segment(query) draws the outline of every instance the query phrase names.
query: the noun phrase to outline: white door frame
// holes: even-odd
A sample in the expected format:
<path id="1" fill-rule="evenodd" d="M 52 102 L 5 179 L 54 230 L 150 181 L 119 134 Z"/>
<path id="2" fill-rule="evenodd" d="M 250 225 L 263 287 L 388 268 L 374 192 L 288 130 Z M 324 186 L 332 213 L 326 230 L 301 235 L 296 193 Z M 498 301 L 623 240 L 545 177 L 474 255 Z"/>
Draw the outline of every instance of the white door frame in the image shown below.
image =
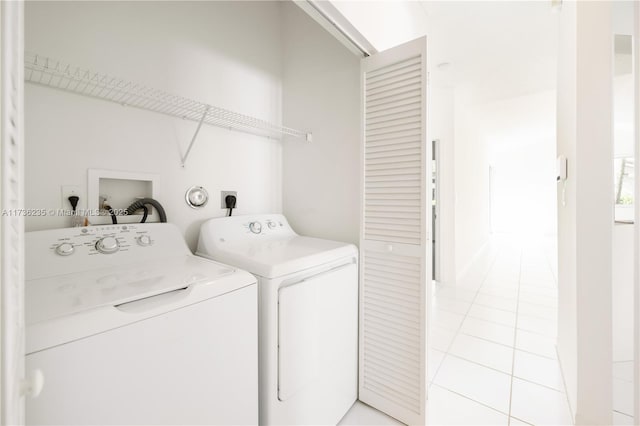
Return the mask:
<path id="1" fill-rule="evenodd" d="M 444 263 L 442 258 L 441 241 L 441 223 L 440 219 L 441 209 L 441 169 L 441 160 L 440 139 L 432 139 L 432 164 L 435 164 L 435 183 L 432 189 L 435 195 L 436 202 L 434 215 L 432 218 L 433 256 L 434 260 L 433 265 L 434 271 L 433 275 L 435 280 L 441 282 L 442 270 Z"/>
<path id="2" fill-rule="evenodd" d="M 639 257 L 640 251 L 640 209 L 638 200 L 640 200 L 640 179 L 636 173 L 635 186 L 634 221 L 635 225 L 634 248 L 634 290 L 635 294 L 634 313 L 634 363 L 635 367 L 634 394 L 634 424 L 640 424 L 640 261 Z M 635 165 L 640 164 L 640 4 L 634 1 L 634 20 L 633 39 L 632 43 L 633 49 L 632 55 L 634 75 L 634 137 L 635 139 L 634 148 Z"/>

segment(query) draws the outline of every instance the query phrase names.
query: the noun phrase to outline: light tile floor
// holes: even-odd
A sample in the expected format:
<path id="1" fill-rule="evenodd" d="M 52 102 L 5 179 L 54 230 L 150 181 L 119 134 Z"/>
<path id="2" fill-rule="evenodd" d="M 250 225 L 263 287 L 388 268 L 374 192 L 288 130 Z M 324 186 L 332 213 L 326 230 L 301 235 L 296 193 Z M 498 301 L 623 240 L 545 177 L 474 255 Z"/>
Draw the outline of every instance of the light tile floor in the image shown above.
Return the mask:
<path id="1" fill-rule="evenodd" d="M 544 243 L 522 243 L 496 239 L 470 267 L 462 279 L 455 285 L 436 284 L 433 290 L 430 338 L 428 424 L 555 425 L 571 425 L 571 416 L 555 348 L 557 300 L 555 254 L 551 245 Z M 395 425 L 400 423 L 358 401 L 340 424 L 346 425 Z"/>
<path id="2" fill-rule="evenodd" d="M 613 367 L 613 416 L 614 424 L 619 425 L 633 425 L 633 413 L 634 409 L 633 405 L 634 385 L 633 381 L 634 367 L 634 361 L 628 361 L 614 362 Z"/>

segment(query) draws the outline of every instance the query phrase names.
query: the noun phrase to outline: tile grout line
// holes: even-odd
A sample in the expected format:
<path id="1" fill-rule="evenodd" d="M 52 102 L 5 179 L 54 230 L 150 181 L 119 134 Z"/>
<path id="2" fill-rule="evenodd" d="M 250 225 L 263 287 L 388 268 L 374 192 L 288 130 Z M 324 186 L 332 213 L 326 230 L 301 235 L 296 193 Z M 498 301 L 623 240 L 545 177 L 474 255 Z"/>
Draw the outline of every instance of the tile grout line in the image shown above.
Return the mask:
<path id="1" fill-rule="evenodd" d="M 564 395 L 567 393 L 557 389 L 545 384 L 533 381 L 533 380 L 513 375 L 501 370 L 480 363 L 451 353 L 448 353 L 449 356 L 475 365 L 499 373 L 503 375 L 512 376 L 517 379 L 521 381 L 530 383 L 540 387 L 543 387 L 547 389 Z M 456 391 L 445 386 L 441 384 L 437 384 L 433 383 L 435 385 L 451 391 L 456 393 Z M 479 403 L 481 402 L 468 397 L 467 398 Z"/>
<path id="2" fill-rule="evenodd" d="M 522 270 L 523 247 L 521 245 L 520 249 L 519 272 L 518 286 L 517 297 L 518 295 L 516 306 L 516 318 L 514 332 L 513 343 L 514 349 L 513 347 L 512 361 L 510 382 L 509 399 L 509 409 L 508 426 L 512 425 L 511 424 L 512 408 L 513 392 L 514 374 L 515 364 L 517 335 L 518 325 L 518 311 L 520 300 L 519 300 Z"/>
<path id="3" fill-rule="evenodd" d="M 455 333 L 449 344 L 444 352 L 443 358 L 434 374 L 430 384 L 434 383 L 435 380 L 446 358 L 450 354 L 449 352 L 463 325 L 468 315 L 469 310 L 471 309 L 479 293 L 480 289 L 484 284 L 484 283 L 495 264 L 496 261 L 499 255 L 502 250 L 502 247 L 500 247 L 495 254 L 490 262 L 490 264 L 485 273 L 480 284 L 477 289 L 473 298 L 460 324 L 455 331 Z M 456 355 L 451 354 L 452 357 Z"/>
<path id="4" fill-rule="evenodd" d="M 546 355 L 542 355 L 538 353 L 532 352 L 529 350 L 518 348 L 514 345 L 514 346 L 507 345 L 503 343 L 497 342 L 484 337 L 473 335 L 465 332 L 461 332 L 463 335 L 481 340 L 508 348 L 511 348 L 518 351 L 550 360 L 557 360 L 557 358 L 553 358 Z M 518 330 L 516 327 L 514 331 Z M 442 353 L 444 351 L 438 350 Z M 527 331 L 525 330 L 519 330 L 522 331 Z M 438 349 L 433 349 L 436 350 Z"/>
<path id="5" fill-rule="evenodd" d="M 487 404 L 473 399 L 467 396 L 456 391 L 437 384 L 434 384 L 434 386 L 452 393 L 460 397 L 475 403 L 503 415 L 508 416 L 508 414 Z"/>

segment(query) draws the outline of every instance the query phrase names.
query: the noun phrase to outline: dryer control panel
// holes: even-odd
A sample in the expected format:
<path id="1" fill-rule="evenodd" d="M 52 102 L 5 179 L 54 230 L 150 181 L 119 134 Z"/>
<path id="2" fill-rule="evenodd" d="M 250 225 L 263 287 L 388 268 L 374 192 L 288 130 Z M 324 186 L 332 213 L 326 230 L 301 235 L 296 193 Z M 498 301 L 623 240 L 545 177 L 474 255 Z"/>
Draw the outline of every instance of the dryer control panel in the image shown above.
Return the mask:
<path id="1" fill-rule="evenodd" d="M 269 216 L 270 217 L 254 217 L 250 218 L 250 221 L 243 223 L 244 228 L 254 234 L 261 234 L 266 235 L 268 234 L 279 233 L 280 235 L 293 232 L 284 218 L 281 218 Z"/>
<path id="2" fill-rule="evenodd" d="M 202 225 L 198 246 L 197 253 L 210 253 L 217 246 L 225 246 L 232 242 L 235 245 L 241 246 L 245 243 L 253 243 L 258 240 L 263 241 L 270 241 L 283 240 L 298 236 L 298 234 L 293 230 L 284 216 L 280 214 L 265 214 L 261 215 L 247 215 L 215 218 L 209 220 Z"/>

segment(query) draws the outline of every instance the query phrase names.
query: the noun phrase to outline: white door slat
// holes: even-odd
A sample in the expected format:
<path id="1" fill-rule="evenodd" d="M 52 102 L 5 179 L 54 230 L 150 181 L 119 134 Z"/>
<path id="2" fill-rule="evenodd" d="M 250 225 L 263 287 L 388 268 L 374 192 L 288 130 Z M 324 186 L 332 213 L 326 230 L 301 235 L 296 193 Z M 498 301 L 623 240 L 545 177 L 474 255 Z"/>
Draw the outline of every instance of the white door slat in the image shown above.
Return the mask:
<path id="1" fill-rule="evenodd" d="M 369 274 L 367 278 L 369 286 L 373 288 L 381 290 L 397 292 L 397 293 L 408 297 L 415 298 L 419 297 L 419 292 L 412 288 L 407 288 L 400 286 L 394 286 L 394 284 L 389 282 L 385 283 L 380 282 L 380 280 L 371 279 Z"/>
<path id="2" fill-rule="evenodd" d="M 367 310 L 371 314 L 375 314 L 380 318 L 392 323 L 403 326 L 408 326 L 419 327 L 420 323 L 419 319 L 414 314 L 412 315 L 403 310 L 393 310 L 393 306 L 385 303 L 382 301 L 376 300 L 370 297 L 367 297 L 366 303 L 370 305 Z M 363 301 L 366 299 L 363 295 Z"/>
<path id="3" fill-rule="evenodd" d="M 365 158 L 369 160 L 379 158 L 385 158 L 386 156 L 390 156 L 394 157 L 398 156 L 407 155 L 413 156 L 421 154 L 421 147 L 415 147 L 413 148 L 404 148 L 388 149 L 384 151 L 375 151 L 373 152 L 369 151 L 365 154 Z"/>
<path id="4" fill-rule="evenodd" d="M 415 124 L 416 122 L 420 123 L 421 120 L 420 111 L 416 111 L 418 112 L 411 115 L 412 114 L 404 114 L 404 116 L 400 118 L 394 118 L 388 117 L 384 119 L 367 120 L 367 128 L 368 132 L 381 129 L 386 129 L 395 128 L 399 126 Z"/>
<path id="5" fill-rule="evenodd" d="M 390 301 L 394 301 L 399 304 L 402 303 L 406 303 L 413 304 L 415 301 L 415 296 L 411 296 L 398 292 L 392 291 L 388 289 L 385 290 L 375 286 L 369 286 L 366 290 L 365 295 L 369 294 L 373 296 L 385 298 L 389 298 Z"/>
<path id="6" fill-rule="evenodd" d="M 389 168 L 391 169 L 382 169 L 370 170 L 365 174 L 365 178 L 369 178 L 374 179 L 380 177 L 393 176 L 397 176 L 412 175 L 419 174 L 419 170 L 416 168 L 405 168 L 399 169 Z"/>
<path id="7" fill-rule="evenodd" d="M 402 79 L 394 81 L 392 80 L 383 81 L 374 87 L 367 85 L 365 89 L 367 95 L 372 99 L 376 96 L 387 93 L 402 91 L 406 89 L 412 89 L 419 88 L 421 84 L 421 76 L 419 72 L 417 73 L 409 74 L 406 79 Z"/>
<path id="8" fill-rule="evenodd" d="M 421 184 L 420 180 L 416 179 L 408 180 L 400 180 L 393 178 L 388 179 L 380 181 L 375 181 L 367 183 L 365 189 L 384 188 L 402 188 L 407 187 L 420 188 Z"/>
<path id="9" fill-rule="evenodd" d="M 382 237 L 386 236 L 389 238 L 403 238 L 419 242 L 421 236 L 412 231 L 404 231 L 392 229 L 387 229 L 373 228 L 367 227 L 365 231 L 366 231 L 368 235 Z"/>
<path id="10" fill-rule="evenodd" d="M 375 146 L 375 142 L 384 142 L 388 144 L 390 142 L 397 142 L 405 138 L 414 138 L 410 140 L 414 140 L 420 137 L 421 129 L 411 129 L 399 131 L 395 133 L 378 135 L 371 135 L 367 136 L 367 142 L 365 146 Z"/>
<path id="11" fill-rule="evenodd" d="M 399 360 L 404 359 L 406 363 L 419 363 L 419 350 L 407 350 L 404 348 L 399 348 L 394 345 L 389 345 L 382 339 L 372 337 L 369 333 L 365 333 L 364 340 L 364 344 L 376 350 L 374 352 L 380 355 L 385 355 L 394 357 Z"/>
<path id="12" fill-rule="evenodd" d="M 415 213 L 405 212 L 401 213 L 389 212 L 372 212 L 367 215 L 377 219 L 406 219 L 411 220 L 409 219 L 420 220 L 420 213 Z"/>
<path id="13" fill-rule="evenodd" d="M 365 81 L 367 85 L 383 84 L 388 81 L 395 81 L 395 79 L 400 78 L 408 74 L 412 74 L 416 72 L 421 70 L 421 65 L 419 61 L 414 61 L 416 62 L 409 63 L 394 70 L 387 69 L 384 74 L 376 75 L 368 75 Z"/>
<path id="14" fill-rule="evenodd" d="M 373 152 L 377 150 L 391 149 L 405 145 L 411 144 L 413 146 L 421 146 L 421 143 L 419 139 L 419 134 L 414 136 L 410 136 L 398 137 L 391 139 L 386 140 L 384 139 L 380 139 L 376 141 L 368 141 L 365 151 L 368 152 Z"/>
<path id="15" fill-rule="evenodd" d="M 365 77 L 366 81 L 382 76 L 388 75 L 393 72 L 413 66 L 421 64 L 421 58 L 417 55 L 394 63 L 382 68 L 371 70 L 367 72 Z"/>
<path id="16" fill-rule="evenodd" d="M 369 285 L 373 288 L 381 290 L 398 292 L 398 293 L 403 295 L 414 299 L 420 297 L 419 291 L 409 286 L 401 286 L 403 285 L 396 286 L 394 280 L 389 280 L 379 279 L 375 277 L 372 278 L 371 274 L 366 276 Z"/>
<path id="17" fill-rule="evenodd" d="M 382 280 L 386 279 L 389 283 L 396 282 L 400 284 L 404 283 L 408 288 L 417 288 L 419 280 L 421 275 L 421 271 L 413 271 L 410 269 L 401 268 L 396 265 L 391 265 L 377 264 L 369 263 L 366 274 L 370 274 L 372 276 Z"/>
<path id="18" fill-rule="evenodd" d="M 399 199 L 389 200 L 385 199 L 379 200 L 369 198 L 365 203 L 365 207 L 374 206 L 409 206 L 414 207 L 412 206 L 420 207 L 421 205 L 420 200 L 415 199 L 413 200 L 397 200 Z M 407 229 L 413 229 L 413 227 L 407 224 Z M 402 228 L 396 228 L 399 229 L 404 229 Z"/>
<path id="19" fill-rule="evenodd" d="M 378 110 L 374 110 L 370 108 L 367 112 L 366 123 L 377 122 L 377 120 L 392 119 L 401 116 L 406 113 L 408 115 L 413 115 L 416 111 L 421 112 L 420 104 L 421 103 L 417 101 L 413 103 L 403 103 L 396 106 L 389 106 L 382 108 Z"/>
<path id="20" fill-rule="evenodd" d="M 414 282 L 407 282 L 397 279 L 397 277 L 393 277 L 389 278 L 377 275 L 372 271 L 371 273 L 367 272 L 364 276 L 366 278 L 367 282 L 371 282 L 375 284 L 386 285 L 393 287 L 397 285 L 397 288 L 416 293 L 417 291 L 416 297 L 419 297 L 420 293 L 417 289 Z"/>
<path id="21" fill-rule="evenodd" d="M 397 142 L 387 143 L 379 143 L 375 145 L 373 143 L 367 146 L 365 152 L 367 155 L 382 152 L 399 150 L 404 149 L 421 149 L 421 143 L 417 140 L 410 140 L 408 141 Z"/>
<path id="22" fill-rule="evenodd" d="M 414 119 L 414 121 L 409 123 L 402 124 L 396 125 L 391 125 L 375 129 L 368 129 L 366 132 L 367 137 L 383 136 L 384 135 L 395 137 L 395 135 L 401 132 L 407 132 L 419 130 L 421 129 L 421 124 L 420 119 Z"/>
<path id="23" fill-rule="evenodd" d="M 384 78 L 380 78 L 375 80 L 371 79 L 367 79 L 365 89 L 367 94 L 370 94 L 372 90 L 383 89 L 389 87 L 395 87 L 399 84 L 411 82 L 420 83 L 421 73 L 418 65 L 397 71 L 394 75 L 388 74 Z"/>
<path id="24" fill-rule="evenodd" d="M 422 270 L 422 265 L 416 261 L 420 259 L 409 257 L 403 256 L 399 256 L 388 253 L 379 253 L 372 250 L 367 250 L 367 260 L 370 265 L 385 264 L 391 267 L 409 268 L 415 270 Z"/>
<path id="25" fill-rule="evenodd" d="M 374 374 L 370 374 L 367 378 L 368 383 L 372 386 L 377 387 L 380 389 L 384 389 L 384 391 L 391 394 L 398 398 L 402 397 L 406 404 L 411 407 L 417 407 L 419 404 L 419 399 L 409 395 L 414 395 L 414 394 L 403 390 L 398 388 L 391 383 L 385 380 L 378 375 Z"/>
<path id="26" fill-rule="evenodd" d="M 418 393 L 419 389 L 419 383 L 415 383 L 415 379 L 413 379 L 413 384 L 411 379 L 407 378 L 403 375 L 394 374 L 394 372 L 387 368 L 369 368 L 365 367 L 365 373 L 370 376 L 374 375 L 384 380 L 384 382 L 398 391 L 403 393 L 414 394 Z"/>
<path id="27" fill-rule="evenodd" d="M 415 354 L 415 361 L 419 359 L 420 346 L 419 337 L 415 336 L 402 337 L 398 333 L 394 332 L 390 334 L 378 329 L 372 329 L 367 331 L 364 339 L 370 339 L 370 341 L 385 346 L 387 341 L 393 343 L 392 347 L 399 351 L 400 354 L 404 355 L 411 354 Z"/>
<path id="28" fill-rule="evenodd" d="M 393 94 L 389 94 L 386 96 L 382 96 L 377 99 L 370 101 L 365 111 L 366 113 L 379 111 L 380 110 L 422 101 L 423 100 L 422 96 L 416 93 L 416 90 L 407 90 Z"/>
<path id="29" fill-rule="evenodd" d="M 370 164 L 367 171 L 372 170 L 395 170 L 407 168 L 411 168 L 420 167 L 420 161 L 405 161 L 403 162 L 391 163 L 375 164 Z"/>
<path id="30" fill-rule="evenodd" d="M 367 107 L 365 111 L 366 115 L 365 119 L 365 123 L 370 119 L 378 119 L 389 115 L 391 116 L 404 111 L 409 112 L 421 107 L 422 97 L 416 97 L 412 99 L 404 99 L 388 102 L 382 102 L 375 106 L 370 104 Z"/>
<path id="31" fill-rule="evenodd" d="M 380 383 L 384 381 L 374 376 L 367 376 L 363 385 L 368 391 L 376 393 L 385 399 L 393 402 L 399 406 L 411 411 L 415 411 L 419 410 L 419 401 L 405 394 L 399 394 L 395 389 Z"/>
<path id="32" fill-rule="evenodd" d="M 398 362 L 394 360 L 389 360 L 388 358 L 382 359 L 378 354 L 370 353 L 365 357 L 367 364 L 371 364 L 375 368 L 387 369 L 394 372 L 400 376 L 410 380 L 412 374 L 412 370 L 404 366 L 402 362 Z"/>
<path id="33" fill-rule="evenodd" d="M 412 187 L 410 188 L 392 188 L 391 192 L 388 188 L 367 188 L 367 189 L 364 195 L 368 197 L 373 195 L 390 194 L 388 193 L 399 195 L 403 195 L 420 194 L 420 187 Z"/>
<path id="34" fill-rule="evenodd" d="M 372 184 L 380 183 L 409 182 L 414 182 L 416 187 L 421 185 L 421 183 L 417 176 L 413 174 L 388 174 L 390 175 L 374 176 L 367 176 L 368 180 L 370 180 Z"/>

